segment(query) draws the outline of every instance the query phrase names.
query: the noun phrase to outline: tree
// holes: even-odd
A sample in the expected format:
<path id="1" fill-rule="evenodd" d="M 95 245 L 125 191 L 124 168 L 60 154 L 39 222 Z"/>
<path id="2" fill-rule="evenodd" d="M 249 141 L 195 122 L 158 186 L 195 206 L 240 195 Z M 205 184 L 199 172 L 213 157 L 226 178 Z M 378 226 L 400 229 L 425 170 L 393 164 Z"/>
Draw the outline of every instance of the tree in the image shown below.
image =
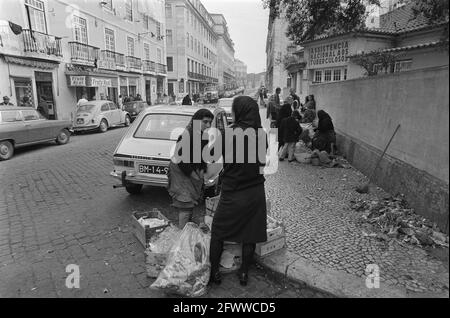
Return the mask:
<path id="1" fill-rule="evenodd" d="M 442 40 L 446 45 L 448 50 L 449 34 L 449 0 L 413 0 L 413 9 L 414 17 L 416 18 L 421 15 L 425 17 L 430 25 L 437 25 L 446 22 L 442 36 Z"/>
<path id="2" fill-rule="evenodd" d="M 300 44 L 304 41 L 311 40 L 320 35 L 331 35 L 340 32 L 344 32 L 365 29 L 366 7 L 369 5 L 379 5 L 379 0 L 349 0 L 345 1 L 337 0 L 262 0 L 265 8 L 270 8 L 270 18 L 273 19 L 280 16 L 282 11 L 288 22 L 287 36 L 296 44 Z"/>
<path id="3" fill-rule="evenodd" d="M 385 74 L 392 73 L 395 67 L 395 64 L 399 59 L 404 58 L 404 53 L 387 52 L 383 52 L 381 50 L 367 53 L 363 53 L 357 56 L 351 58 L 353 63 L 360 66 L 365 69 L 367 76 L 373 76 L 377 75 L 380 71 L 384 71 Z"/>

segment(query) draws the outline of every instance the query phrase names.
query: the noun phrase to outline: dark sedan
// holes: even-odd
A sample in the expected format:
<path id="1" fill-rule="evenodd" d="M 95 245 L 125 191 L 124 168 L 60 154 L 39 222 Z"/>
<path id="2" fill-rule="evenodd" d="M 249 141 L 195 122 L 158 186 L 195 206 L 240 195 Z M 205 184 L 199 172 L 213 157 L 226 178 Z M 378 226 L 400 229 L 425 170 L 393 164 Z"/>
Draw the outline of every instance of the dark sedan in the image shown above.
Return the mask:
<path id="1" fill-rule="evenodd" d="M 70 131 L 72 127 L 71 121 L 67 120 L 48 120 L 33 108 L 27 107 L 10 107 L 0 106 L 0 160 L 8 160 L 14 155 L 14 149 L 23 146 L 48 142 L 55 141 L 58 145 L 62 145 L 68 143 L 71 135 Z"/>
<path id="2" fill-rule="evenodd" d="M 124 103 L 124 110 L 127 111 L 130 115 L 133 122 L 139 114 L 149 106 L 146 101 L 132 101 L 134 102 L 130 102 Z"/>

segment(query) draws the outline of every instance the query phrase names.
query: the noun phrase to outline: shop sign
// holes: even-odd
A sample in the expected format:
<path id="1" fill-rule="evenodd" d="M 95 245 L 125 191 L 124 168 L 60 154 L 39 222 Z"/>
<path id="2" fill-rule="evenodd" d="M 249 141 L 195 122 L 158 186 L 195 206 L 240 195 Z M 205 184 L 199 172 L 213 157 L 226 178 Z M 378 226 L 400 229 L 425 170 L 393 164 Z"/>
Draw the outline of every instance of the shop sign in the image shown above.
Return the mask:
<path id="1" fill-rule="evenodd" d="M 112 84 L 111 79 L 104 79 L 96 78 L 92 77 L 91 80 L 91 87 L 112 87 Z"/>
<path id="2" fill-rule="evenodd" d="M 309 49 L 309 64 L 312 66 L 342 63 L 348 62 L 349 49 L 349 45 L 348 41 L 334 42 L 336 43 L 326 44 L 315 47 Z"/>
<path id="3" fill-rule="evenodd" d="M 86 77 L 84 76 L 70 76 L 70 86 L 79 86 L 83 87 L 86 86 Z"/>

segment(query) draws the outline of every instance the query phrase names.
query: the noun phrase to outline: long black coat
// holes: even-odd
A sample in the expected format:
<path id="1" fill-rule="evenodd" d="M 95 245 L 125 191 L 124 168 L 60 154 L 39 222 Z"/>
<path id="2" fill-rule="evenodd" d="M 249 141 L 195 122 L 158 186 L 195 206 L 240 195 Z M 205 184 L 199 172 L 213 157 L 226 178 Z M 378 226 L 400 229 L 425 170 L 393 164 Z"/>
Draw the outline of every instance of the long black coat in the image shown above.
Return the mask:
<path id="1" fill-rule="evenodd" d="M 225 162 L 222 177 L 222 190 L 220 199 L 217 210 L 214 217 L 212 227 L 212 238 L 221 241 L 228 241 L 240 243 L 254 243 L 265 242 L 267 239 L 267 221 L 266 200 L 264 186 L 265 179 L 260 168 L 265 164 L 257 159 L 254 164 L 249 156 L 253 153 L 249 150 L 249 146 L 253 141 L 258 145 L 257 137 L 256 139 L 248 139 L 244 144 L 244 163 L 237 162 L 238 157 L 234 156 L 232 162 L 227 162 L 226 153 L 226 142 L 224 145 L 223 151 Z M 236 129 L 240 128 L 244 130 L 249 129 L 257 130 L 255 136 L 258 136 L 257 128 L 261 128 L 261 123 L 259 115 L 259 107 L 251 97 L 243 96 L 235 99 L 233 107 L 236 121 L 232 128 Z M 236 154 L 236 143 L 233 139 L 233 153 Z M 256 155 L 258 152 L 258 147 L 256 147 Z"/>

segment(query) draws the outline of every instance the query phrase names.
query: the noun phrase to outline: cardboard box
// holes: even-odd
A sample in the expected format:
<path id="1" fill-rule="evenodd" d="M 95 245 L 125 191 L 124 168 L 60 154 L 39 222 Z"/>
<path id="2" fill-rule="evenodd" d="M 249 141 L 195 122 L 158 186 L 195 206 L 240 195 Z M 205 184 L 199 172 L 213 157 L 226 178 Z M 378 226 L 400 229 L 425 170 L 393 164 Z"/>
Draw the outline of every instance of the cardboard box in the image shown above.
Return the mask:
<path id="1" fill-rule="evenodd" d="M 159 210 L 155 209 L 150 212 L 136 212 L 132 214 L 131 220 L 131 224 L 133 229 L 133 233 L 141 244 L 146 248 L 148 247 L 148 244 L 152 236 L 164 230 L 169 224 L 170 222 Z M 137 221 L 141 218 L 156 218 L 167 221 L 167 226 L 161 226 L 153 228 L 147 226 L 143 226 Z"/>
<path id="2" fill-rule="evenodd" d="M 266 256 L 285 247 L 285 237 L 282 237 L 277 239 L 263 243 L 256 244 L 256 248 L 255 253 L 259 256 L 261 257 Z"/>
<path id="3" fill-rule="evenodd" d="M 267 231 L 267 242 L 269 242 L 280 238 L 285 236 L 285 231 L 283 223 L 270 216 L 267 216 L 268 221 L 273 224 L 276 224 L 276 227 L 271 229 L 268 228 Z"/>

